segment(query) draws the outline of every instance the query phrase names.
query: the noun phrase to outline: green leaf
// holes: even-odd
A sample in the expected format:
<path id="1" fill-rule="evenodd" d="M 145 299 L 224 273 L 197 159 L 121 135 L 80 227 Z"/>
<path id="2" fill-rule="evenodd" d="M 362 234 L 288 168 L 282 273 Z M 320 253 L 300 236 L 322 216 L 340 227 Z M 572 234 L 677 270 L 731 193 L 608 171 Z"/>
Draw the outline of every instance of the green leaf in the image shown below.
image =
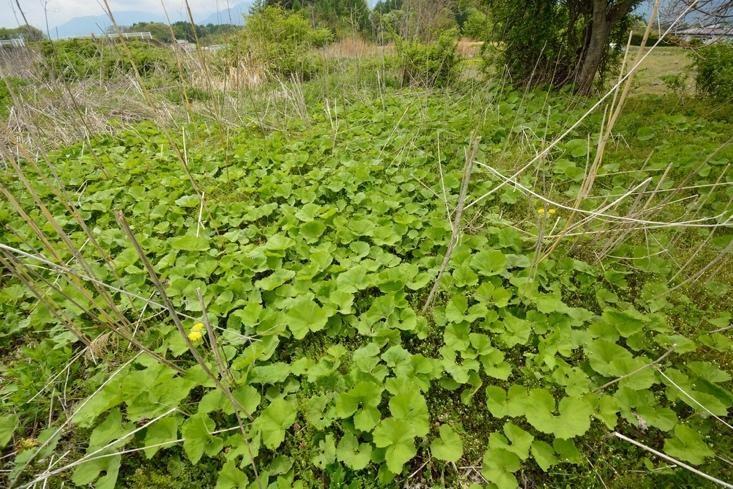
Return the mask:
<path id="1" fill-rule="evenodd" d="M 345 465 L 353 470 L 360 470 L 366 467 L 370 462 L 372 451 L 372 446 L 368 443 L 359 443 L 358 438 L 353 434 L 347 431 L 341 439 L 338 444 L 337 452 L 338 460 L 344 463 Z"/>
<path id="2" fill-rule="evenodd" d="M 542 470 L 546 472 L 549 468 L 558 463 L 558 459 L 555 455 L 553 447 L 544 441 L 538 440 L 534 440 L 531 447 L 531 452 L 533 457 Z"/>
<path id="3" fill-rule="evenodd" d="M 245 474 L 237 468 L 236 460 L 228 460 L 222 467 L 219 473 L 215 489 L 238 489 L 246 487 L 248 480 Z"/>
<path id="4" fill-rule="evenodd" d="M 266 291 L 270 291 L 284 284 L 295 276 L 296 272 L 284 269 L 278 269 L 273 273 L 266 277 L 255 282 L 255 285 L 259 288 Z"/>
<path id="5" fill-rule="evenodd" d="M 334 435 L 329 433 L 318 443 L 318 447 L 311 461 L 313 465 L 322 470 L 325 470 L 327 466 L 333 463 L 336 457 L 336 447 Z"/>
<path id="6" fill-rule="evenodd" d="M 415 386 L 402 389 L 390 399 L 389 406 L 391 414 L 397 419 L 401 419 L 409 421 L 414 434 L 418 436 L 425 436 L 429 431 L 429 414 L 426 402 L 424 398 Z"/>
<path id="7" fill-rule="evenodd" d="M 297 410 L 297 402 L 285 400 L 282 396 L 273 400 L 254 422 L 255 428 L 260 432 L 264 445 L 268 448 L 274 450 L 284 441 L 286 430 L 290 428 L 296 420 Z"/>
<path id="8" fill-rule="evenodd" d="M 339 394 L 336 399 L 335 408 L 336 415 L 340 418 L 346 418 L 351 416 L 362 406 L 366 406 L 377 407 L 381 401 L 383 387 L 375 382 L 368 381 L 364 381 L 356 384 L 351 390 Z"/>
<path id="9" fill-rule="evenodd" d="M 304 338 L 309 331 L 318 331 L 324 328 L 328 320 L 328 316 L 325 310 L 312 300 L 306 297 L 305 296 L 293 303 L 286 315 L 287 322 L 294 338 L 299 340 Z"/>
<path id="10" fill-rule="evenodd" d="M 522 461 L 528 459 L 530 447 L 534 438 L 532 435 L 511 422 L 507 422 L 504 426 L 503 430 L 511 444 L 507 443 L 507 439 L 497 433 L 492 433 L 490 436 L 489 446 L 493 448 L 500 448 L 513 453 Z"/>
<path id="11" fill-rule="evenodd" d="M 19 417 L 16 415 L 8 415 L 0 417 L 0 448 L 4 448 L 12 437 L 15 430 L 19 423 Z"/>
<path id="12" fill-rule="evenodd" d="M 385 455 L 388 469 L 394 474 L 398 474 L 402 472 L 403 465 L 414 457 L 416 453 L 414 442 L 415 433 L 409 420 L 398 419 L 393 417 L 381 421 L 375 429 L 373 433 L 373 440 L 376 446 L 380 448 L 387 448 Z"/>
<path id="13" fill-rule="evenodd" d="M 191 235 L 172 237 L 170 241 L 172 248 L 176 250 L 193 251 L 205 251 L 209 249 L 209 241 L 208 237 Z"/>
<path id="14" fill-rule="evenodd" d="M 122 415 L 119 409 L 115 409 L 106 416 L 106 419 L 95 427 L 90 436 L 88 451 L 93 451 L 98 448 L 105 446 L 110 442 L 119 438 L 127 431 L 122 422 Z M 121 446 L 124 442 L 120 442 L 117 446 Z M 131 440 L 128 437 L 127 441 Z"/>
<path id="15" fill-rule="evenodd" d="M 484 453 L 481 473 L 487 480 L 496 484 L 498 489 L 515 489 L 518 485 L 516 478 L 513 474 L 521 468 L 521 461 L 516 454 L 501 448 L 493 448 L 489 447 Z"/>
<path id="16" fill-rule="evenodd" d="M 357 265 L 344 272 L 337 276 L 336 282 L 339 289 L 350 293 L 354 293 L 370 286 L 370 282 L 367 278 L 367 270 L 365 266 L 361 265 Z"/>
<path id="17" fill-rule="evenodd" d="M 246 415 L 250 415 L 255 412 L 261 401 L 261 396 L 257 389 L 250 385 L 242 385 L 235 389 L 232 393 L 234 397 L 239 403 Z"/>
<path id="18" fill-rule="evenodd" d="M 215 422 L 204 413 L 197 413 L 186 420 L 183 424 L 181 430 L 184 439 L 183 446 L 185 452 L 190 461 L 194 464 L 198 463 L 205 452 L 209 456 L 214 456 L 220 451 L 223 446 L 223 442 L 220 438 L 216 437 L 211 434 L 215 429 Z"/>
<path id="19" fill-rule="evenodd" d="M 301 235 L 305 238 L 307 242 L 312 243 L 316 242 L 323 233 L 326 227 L 322 221 L 313 221 L 307 222 L 301 225 L 300 228 Z"/>
<path id="20" fill-rule="evenodd" d="M 85 462 L 76 467 L 72 475 L 72 481 L 78 486 L 84 486 L 96 481 L 95 485 L 95 489 L 114 489 L 118 476 L 121 463 L 121 456 L 117 455 L 108 457 L 98 458 Z M 103 472 L 105 474 L 100 476 Z"/>
<path id="21" fill-rule="evenodd" d="M 144 446 L 158 445 L 162 443 L 170 442 L 177 439 L 179 420 L 177 417 L 168 416 L 157 421 L 146 429 Z M 144 450 L 146 458 L 150 459 L 162 448 L 173 446 L 173 444 L 167 445 L 155 446 Z"/>
<path id="22" fill-rule="evenodd" d="M 459 435 L 448 425 L 441 425 L 439 429 L 440 434 L 440 438 L 434 440 L 430 446 L 431 453 L 434 458 L 448 462 L 457 462 L 461 457 L 463 453 L 463 444 Z"/>
<path id="23" fill-rule="evenodd" d="M 581 158 L 587 155 L 588 147 L 589 143 L 584 139 L 573 139 L 565 142 L 565 150 L 568 151 L 571 156 L 575 158 Z"/>
<path id="24" fill-rule="evenodd" d="M 623 337 L 628 337 L 641 331 L 644 325 L 640 315 L 635 311 L 626 311 L 624 312 L 611 309 L 607 309 L 602 313 L 602 318 L 606 323 L 614 326 Z"/>
<path id="25" fill-rule="evenodd" d="M 686 425 L 682 424 L 678 424 L 674 430 L 674 437 L 670 439 L 665 440 L 664 447 L 664 451 L 671 456 L 696 465 L 702 464 L 706 459 L 715 455 L 715 452 L 706 445 L 698 432 Z"/>
<path id="26" fill-rule="evenodd" d="M 502 274 L 506 271 L 507 258 L 500 250 L 485 250 L 474 255 L 471 260 L 471 266 L 480 274 L 484 276 L 490 276 Z"/>

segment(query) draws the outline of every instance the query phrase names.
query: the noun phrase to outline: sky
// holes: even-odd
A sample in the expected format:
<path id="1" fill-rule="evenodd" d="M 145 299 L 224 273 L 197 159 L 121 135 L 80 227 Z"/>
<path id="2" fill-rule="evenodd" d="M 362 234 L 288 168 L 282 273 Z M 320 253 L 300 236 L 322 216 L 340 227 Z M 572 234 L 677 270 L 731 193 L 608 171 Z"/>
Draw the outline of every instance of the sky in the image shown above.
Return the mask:
<path id="1" fill-rule="evenodd" d="M 48 22 L 51 27 L 61 24 L 74 17 L 103 15 L 102 0 L 18 0 L 28 19 L 29 23 L 45 30 L 44 5 L 47 4 Z M 108 0 L 113 11 L 143 11 L 155 14 L 162 14 L 161 0 Z M 16 6 L 16 0 L 0 0 L 0 27 L 16 27 L 22 24 L 22 19 Z M 228 5 L 233 6 L 242 0 L 197 0 L 188 0 L 194 15 L 208 13 L 226 9 Z M 163 0 L 168 11 L 172 17 L 174 13 L 185 12 L 184 0 Z"/>

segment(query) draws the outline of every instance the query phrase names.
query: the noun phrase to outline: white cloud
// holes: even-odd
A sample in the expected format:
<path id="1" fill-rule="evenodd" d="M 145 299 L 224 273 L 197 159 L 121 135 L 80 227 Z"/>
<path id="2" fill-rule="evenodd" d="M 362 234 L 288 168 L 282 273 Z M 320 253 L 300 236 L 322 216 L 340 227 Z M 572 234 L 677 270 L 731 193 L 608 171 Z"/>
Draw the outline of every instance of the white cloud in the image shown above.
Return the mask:
<path id="1" fill-rule="evenodd" d="M 60 24 L 74 17 L 103 15 L 102 0 L 19 0 L 22 9 L 31 24 L 44 29 L 46 24 L 44 12 L 45 3 L 48 17 L 48 24 L 52 27 Z M 163 14 L 162 0 L 108 0 L 113 12 L 118 11 L 143 11 L 156 15 Z M 0 27 L 16 27 L 22 23 L 22 18 L 16 5 L 16 0 L 0 0 Z M 238 3 L 239 0 L 188 0 L 194 15 L 223 10 Z M 183 0 L 164 0 L 166 9 L 171 16 L 185 12 L 185 5 Z"/>

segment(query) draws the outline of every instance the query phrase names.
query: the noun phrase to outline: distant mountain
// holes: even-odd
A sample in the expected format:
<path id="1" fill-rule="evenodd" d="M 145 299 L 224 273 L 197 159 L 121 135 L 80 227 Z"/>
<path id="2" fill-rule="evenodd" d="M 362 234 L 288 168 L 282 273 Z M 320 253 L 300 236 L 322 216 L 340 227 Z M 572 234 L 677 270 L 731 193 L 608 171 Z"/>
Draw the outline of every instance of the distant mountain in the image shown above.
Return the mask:
<path id="1" fill-rule="evenodd" d="M 105 15 L 89 16 L 75 17 L 64 23 L 51 28 L 51 38 L 63 38 L 93 35 L 99 35 L 105 32 L 111 25 L 109 18 Z M 231 18 L 231 23 L 238 25 L 243 25 L 245 16 L 250 10 L 251 2 L 243 2 L 232 6 L 228 9 L 219 10 L 193 16 L 196 24 L 229 24 Z M 140 11 L 122 11 L 114 13 L 115 20 L 119 26 L 128 26 L 138 22 L 166 22 L 165 16 L 161 13 L 155 13 Z M 187 21 L 188 17 L 182 12 L 169 11 L 170 22 Z"/>
<path id="2" fill-rule="evenodd" d="M 230 7 L 229 9 L 223 9 L 218 12 L 213 12 L 206 17 L 200 20 L 196 18 L 196 21 L 202 24 L 227 24 L 244 25 L 244 17 L 248 14 L 251 7 L 251 2 L 243 2 Z"/>

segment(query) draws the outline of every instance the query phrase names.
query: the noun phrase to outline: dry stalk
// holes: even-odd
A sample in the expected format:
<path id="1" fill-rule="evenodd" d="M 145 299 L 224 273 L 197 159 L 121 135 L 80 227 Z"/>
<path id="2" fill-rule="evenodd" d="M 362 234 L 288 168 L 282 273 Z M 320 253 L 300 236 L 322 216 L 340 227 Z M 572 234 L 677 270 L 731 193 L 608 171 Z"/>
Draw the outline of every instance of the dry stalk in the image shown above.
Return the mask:
<path id="1" fill-rule="evenodd" d="M 440 281 L 450 262 L 454 250 L 458 243 L 462 231 L 461 224 L 465 201 L 472 172 L 479 145 L 480 139 L 473 134 L 470 139 L 463 171 L 463 175 L 457 203 L 454 213 L 454 218 L 452 224 L 451 238 L 439 270 L 435 278 L 433 285 L 427 298 L 421 310 L 423 314 L 430 308 L 437 292 L 440 287 Z"/>

